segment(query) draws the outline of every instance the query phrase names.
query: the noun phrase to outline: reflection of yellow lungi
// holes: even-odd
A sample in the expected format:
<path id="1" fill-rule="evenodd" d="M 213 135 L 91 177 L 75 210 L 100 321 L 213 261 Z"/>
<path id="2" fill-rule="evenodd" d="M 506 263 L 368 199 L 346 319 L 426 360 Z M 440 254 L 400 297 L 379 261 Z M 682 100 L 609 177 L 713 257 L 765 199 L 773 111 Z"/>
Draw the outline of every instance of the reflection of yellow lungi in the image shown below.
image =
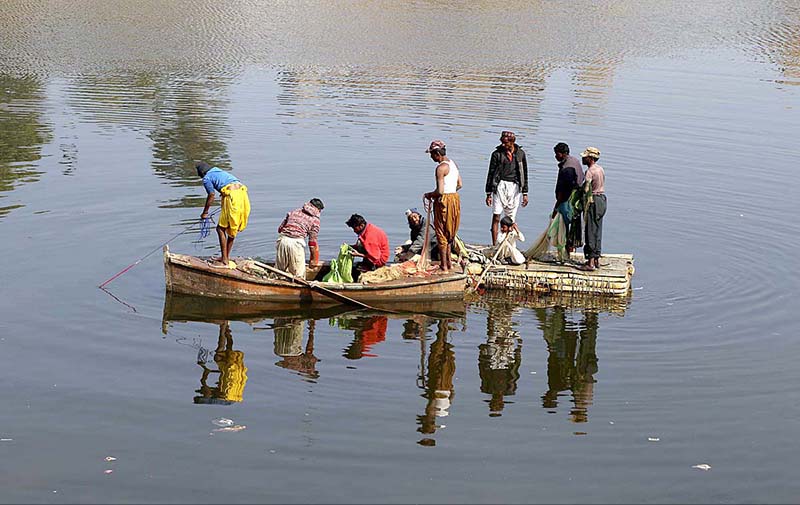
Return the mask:
<path id="1" fill-rule="evenodd" d="M 441 245 L 452 243 L 456 236 L 460 223 L 460 196 L 456 193 L 447 193 L 440 196 L 438 200 L 434 202 L 434 228 L 438 242 Z"/>
<path id="2" fill-rule="evenodd" d="M 246 186 L 240 183 L 232 183 L 219 190 L 222 195 L 221 211 L 218 223 L 220 227 L 225 228 L 229 237 L 235 237 L 238 233 L 246 228 L 250 211 L 250 204 Z M 238 189 L 229 189 L 233 186 L 238 186 Z"/>
<path id="3" fill-rule="evenodd" d="M 220 371 L 219 389 L 220 389 L 220 398 L 231 401 L 240 402 L 243 400 L 243 392 L 247 379 L 247 368 L 244 364 L 242 351 L 231 350 L 233 351 L 223 351 L 215 353 L 214 359 Z"/>

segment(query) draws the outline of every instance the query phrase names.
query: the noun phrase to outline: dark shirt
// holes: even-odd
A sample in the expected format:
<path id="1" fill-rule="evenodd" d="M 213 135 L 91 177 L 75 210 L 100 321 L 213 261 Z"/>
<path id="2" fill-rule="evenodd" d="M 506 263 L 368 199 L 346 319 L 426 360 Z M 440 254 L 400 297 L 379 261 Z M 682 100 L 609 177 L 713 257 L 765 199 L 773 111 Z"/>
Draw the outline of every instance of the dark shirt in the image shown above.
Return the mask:
<path id="1" fill-rule="evenodd" d="M 498 145 L 491 156 L 485 189 L 486 194 L 494 193 L 500 181 L 502 180 L 514 182 L 520 185 L 520 191 L 524 194 L 528 194 L 528 172 L 526 155 L 524 150 L 519 146 L 515 144 L 515 150 L 510 160 L 504 146 Z"/>
<path id="2" fill-rule="evenodd" d="M 574 156 L 569 156 L 563 161 L 557 164 L 559 168 L 555 190 L 557 204 L 565 201 L 569 198 L 572 191 L 580 186 L 583 178 L 583 172 L 581 168 L 580 163 Z"/>

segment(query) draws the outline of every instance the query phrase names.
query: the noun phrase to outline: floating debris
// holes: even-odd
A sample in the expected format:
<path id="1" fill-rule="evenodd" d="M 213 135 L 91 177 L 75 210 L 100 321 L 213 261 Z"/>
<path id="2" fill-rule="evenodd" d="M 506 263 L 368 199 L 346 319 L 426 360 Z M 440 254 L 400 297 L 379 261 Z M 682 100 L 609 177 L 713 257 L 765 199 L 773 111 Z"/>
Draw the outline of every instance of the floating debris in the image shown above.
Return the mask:
<path id="1" fill-rule="evenodd" d="M 611 425 L 613 425 L 616 423 L 613 421 L 609 421 L 610 426 Z"/>
<path id="2" fill-rule="evenodd" d="M 656 442 L 660 441 L 660 438 L 656 437 L 648 437 L 648 441 L 652 442 Z"/>
<path id="3" fill-rule="evenodd" d="M 117 458 L 111 456 L 107 456 L 105 459 L 106 462 L 112 462 L 117 460 Z"/>
<path id="4" fill-rule="evenodd" d="M 215 432 L 237 432 L 246 429 L 246 425 L 236 425 L 232 426 L 228 426 L 220 428 L 213 430 Z"/>
<path id="5" fill-rule="evenodd" d="M 704 464 L 693 465 L 692 468 L 697 469 L 704 470 L 702 471 L 707 471 L 711 469 L 711 466 L 707 464 L 703 463 Z"/>
<path id="6" fill-rule="evenodd" d="M 210 421 L 215 425 L 221 427 L 229 427 L 234 425 L 234 421 L 230 419 L 226 418 L 220 418 Z"/>
<path id="7" fill-rule="evenodd" d="M 109 474 L 113 473 L 113 470 L 112 469 L 108 469 L 104 471 L 104 474 Z"/>
<path id="8" fill-rule="evenodd" d="M 0 442 L 9 442 L 14 440 L 11 438 L 0 438 Z"/>

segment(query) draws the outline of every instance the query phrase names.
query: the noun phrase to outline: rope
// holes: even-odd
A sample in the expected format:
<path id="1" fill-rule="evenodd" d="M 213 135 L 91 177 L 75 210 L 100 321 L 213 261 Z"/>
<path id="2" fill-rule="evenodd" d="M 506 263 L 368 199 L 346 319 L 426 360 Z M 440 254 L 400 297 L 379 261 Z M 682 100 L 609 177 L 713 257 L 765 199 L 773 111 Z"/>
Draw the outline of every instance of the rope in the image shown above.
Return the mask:
<path id="1" fill-rule="evenodd" d="M 191 230 L 197 223 L 193 223 L 182 231 L 178 233 L 165 242 L 155 248 L 151 251 L 128 266 L 98 286 L 101 290 L 108 284 L 137 265 L 150 256 L 161 249 L 175 239 Z M 209 216 L 209 217 L 221 209 L 219 207 L 213 210 Z"/>

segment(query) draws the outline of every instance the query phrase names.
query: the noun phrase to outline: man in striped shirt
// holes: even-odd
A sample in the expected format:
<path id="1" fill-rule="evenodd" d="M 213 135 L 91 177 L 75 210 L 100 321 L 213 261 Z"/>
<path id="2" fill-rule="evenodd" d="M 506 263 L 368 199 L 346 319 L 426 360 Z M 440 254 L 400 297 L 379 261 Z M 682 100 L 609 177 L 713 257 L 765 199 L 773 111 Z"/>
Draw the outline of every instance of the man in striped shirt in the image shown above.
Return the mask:
<path id="1" fill-rule="evenodd" d="M 279 235 L 276 244 L 276 267 L 287 272 L 304 279 L 306 271 L 305 248 L 307 239 L 310 253 L 310 263 L 313 267 L 319 264 L 319 251 L 317 241 L 321 223 L 320 218 L 321 211 L 324 207 L 323 202 L 317 198 L 313 198 L 301 207 L 288 213 L 278 228 Z"/>

